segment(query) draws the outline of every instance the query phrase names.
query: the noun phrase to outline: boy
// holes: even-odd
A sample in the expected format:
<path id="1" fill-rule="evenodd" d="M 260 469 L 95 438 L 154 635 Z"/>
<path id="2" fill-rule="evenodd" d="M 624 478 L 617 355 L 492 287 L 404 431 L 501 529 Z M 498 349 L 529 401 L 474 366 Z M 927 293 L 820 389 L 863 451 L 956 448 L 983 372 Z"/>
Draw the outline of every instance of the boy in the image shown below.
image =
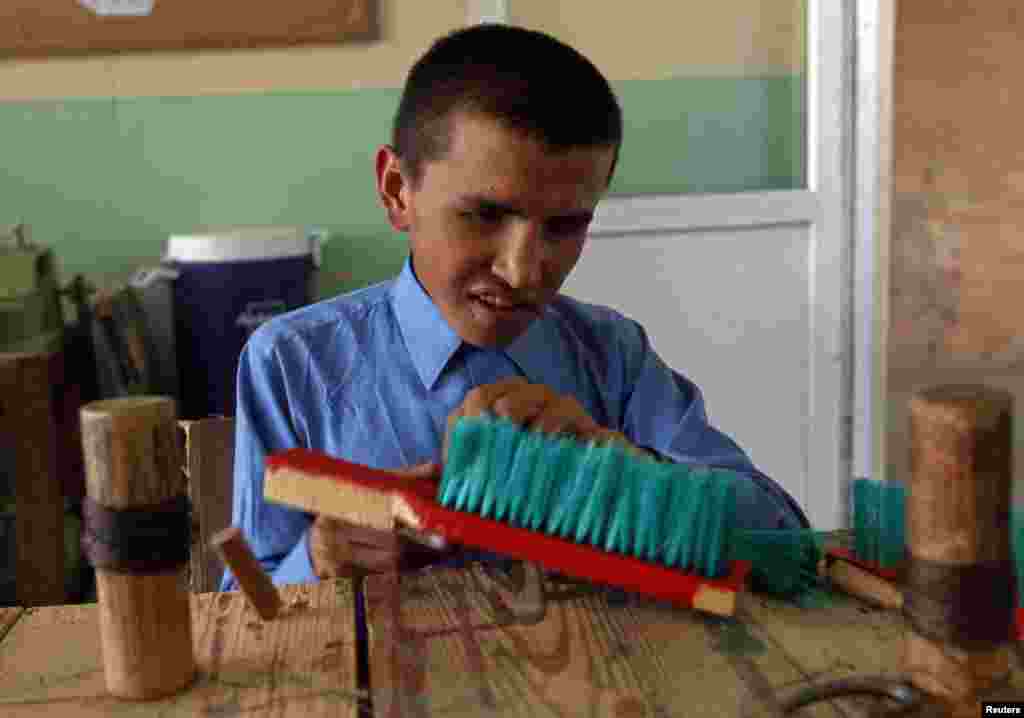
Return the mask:
<path id="1" fill-rule="evenodd" d="M 267 454 L 299 445 L 370 466 L 438 477 L 445 428 L 454 417 L 489 411 L 535 430 L 611 441 L 670 460 L 730 468 L 745 475 L 738 498 L 738 523 L 749 528 L 795 528 L 808 526 L 801 508 L 780 486 L 759 472 L 733 441 L 707 423 L 701 393 L 694 384 L 665 365 L 652 348 L 641 326 L 608 308 L 580 303 L 557 293 L 584 249 L 589 222 L 613 175 L 622 138 L 621 110 L 604 76 L 580 53 L 544 34 L 507 26 L 477 26 L 441 37 L 411 69 L 396 116 L 391 143 L 378 149 L 375 169 L 379 196 L 392 227 L 409 235 L 410 255 L 397 278 L 272 319 L 253 334 L 239 360 L 233 523 L 243 529 L 257 557 L 280 584 L 401 566 L 411 547 L 391 533 L 371 531 L 262 501 L 263 459 Z M 235 587 L 226 573 L 222 589 Z"/>

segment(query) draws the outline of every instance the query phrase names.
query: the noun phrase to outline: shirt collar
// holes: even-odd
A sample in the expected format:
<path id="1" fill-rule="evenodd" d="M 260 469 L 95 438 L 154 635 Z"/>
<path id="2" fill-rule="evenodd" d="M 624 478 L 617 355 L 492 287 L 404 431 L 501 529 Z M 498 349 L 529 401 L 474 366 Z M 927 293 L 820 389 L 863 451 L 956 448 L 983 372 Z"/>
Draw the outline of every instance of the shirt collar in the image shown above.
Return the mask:
<path id="1" fill-rule="evenodd" d="M 432 390 L 449 362 L 464 342 L 446 321 L 415 275 L 410 257 L 407 258 L 392 288 L 392 302 L 399 326 L 412 361 L 425 387 Z M 551 372 L 552 351 L 559 341 L 557 329 L 548 316 L 549 307 L 543 312 L 522 335 L 505 348 L 505 353 L 532 382 L 543 382 Z"/>
<path id="2" fill-rule="evenodd" d="M 524 333 L 505 348 L 505 353 L 518 367 L 531 383 L 559 384 L 552 375 L 553 370 L 557 372 L 558 367 L 553 365 L 561 361 L 560 353 L 556 349 L 560 343 L 560 339 L 556 324 L 550 316 L 551 308 L 545 307 L 540 317 L 533 321 Z"/>
<path id="3" fill-rule="evenodd" d="M 392 288 L 392 303 L 398 323 L 412 361 L 423 383 L 428 389 L 432 389 L 451 358 L 462 344 L 462 340 L 449 325 L 415 276 L 411 262 L 411 257 L 407 257 L 401 271 Z"/>

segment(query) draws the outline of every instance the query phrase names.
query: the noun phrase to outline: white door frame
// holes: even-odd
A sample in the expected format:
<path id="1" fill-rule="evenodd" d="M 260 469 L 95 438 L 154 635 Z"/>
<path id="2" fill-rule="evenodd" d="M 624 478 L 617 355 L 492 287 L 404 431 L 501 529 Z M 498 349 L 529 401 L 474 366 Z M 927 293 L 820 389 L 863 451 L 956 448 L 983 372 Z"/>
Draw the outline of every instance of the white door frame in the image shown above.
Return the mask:
<path id="1" fill-rule="evenodd" d="M 807 0 L 807 188 L 802 190 L 754 192 L 720 195 L 611 196 L 600 204 L 590 233 L 593 238 L 651 232 L 693 232 L 715 228 L 760 227 L 767 225 L 793 225 L 806 227 L 810 237 L 808 303 L 810 308 L 809 363 L 810 380 L 803 435 L 805 469 L 804 506 L 813 525 L 827 530 L 848 525 L 845 494 L 850 479 L 853 449 L 865 445 L 862 437 L 853 438 L 855 425 L 862 434 L 871 419 L 867 413 L 858 423 L 851 420 L 855 405 L 869 412 L 870 402 L 854 400 L 854 364 L 864 364 L 864 355 L 854 351 L 853 336 L 855 285 L 853 281 L 854 178 L 854 38 L 856 34 L 854 0 Z"/>
<path id="2" fill-rule="evenodd" d="M 857 0 L 857 45 L 856 68 L 857 85 L 855 231 L 856 244 L 855 341 L 863 359 L 859 360 L 854 389 L 854 476 L 886 480 L 887 388 L 887 346 L 889 307 L 889 248 L 891 227 L 892 161 L 893 52 L 895 28 L 895 0 Z"/>

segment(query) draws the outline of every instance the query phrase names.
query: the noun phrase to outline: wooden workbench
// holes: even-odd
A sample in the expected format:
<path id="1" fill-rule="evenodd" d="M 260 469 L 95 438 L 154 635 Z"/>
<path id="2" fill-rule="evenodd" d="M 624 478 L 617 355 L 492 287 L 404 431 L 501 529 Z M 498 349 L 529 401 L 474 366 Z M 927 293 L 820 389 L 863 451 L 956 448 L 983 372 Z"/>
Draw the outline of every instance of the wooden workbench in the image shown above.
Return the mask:
<path id="1" fill-rule="evenodd" d="M 356 716 L 357 695 L 356 691 L 353 594 L 349 582 L 288 586 L 282 591 L 287 609 L 273 622 L 263 624 L 238 592 L 197 594 L 192 596 L 195 654 L 200 673 L 190 689 L 173 697 L 153 702 L 122 701 L 108 696 L 105 688 L 96 603 L 25 609 L 0 642 L 0 715 L 11 718 L 59 715 L 68 718 L 83 716 L 232 716 L 243 715 L 307 716 L 311 715 Z"/>
<path id="2" fill-rule="evenodd" d="M 95 716 L 357 715 L 357 706 L 370 696 L 375 715 L 385 717 L 468 716 L 717 716 L 742 717 L 764 715 L 769 693 L 781 698 L 822 679 L 897 671 L 903 622 L 899 613 L 876 610 L 845 596 L 830 595 L 821 607 L 804 608 L 745 594 L 737 619 L 724 620 L 542 575 L 530 567 L 503 572 L 476 566 L 463 571 L 431 569 L 414 574 L 372 577 L 365 582 L 369 671 L 368 685 L 357 680 L 353 590 L 346 580 L 284 588 L 286 611 L 280 619 L 261 625 L 238 593 L 193 596 L 194 639 L 200 675 L 189 691 L 155 703 L 120 702 L 105 695 L 96 605 L 4 610 L 0 615 L 0 714 L 7 716 Z M 810 707 L 797 715 L 856 718 L 864 715 L 873 702 L 845 699 Z M 1024 697 L 1024 678 L 1019 665 L 1000 697 Z"/>

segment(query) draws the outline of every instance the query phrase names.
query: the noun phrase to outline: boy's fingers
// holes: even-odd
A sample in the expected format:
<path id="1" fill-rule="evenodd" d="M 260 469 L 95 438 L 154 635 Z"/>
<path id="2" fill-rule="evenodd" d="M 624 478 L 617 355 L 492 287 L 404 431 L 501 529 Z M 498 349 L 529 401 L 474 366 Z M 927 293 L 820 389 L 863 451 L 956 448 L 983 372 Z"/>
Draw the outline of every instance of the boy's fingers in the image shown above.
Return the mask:
<path id="1" fill-rule="evenodd" d="M 542 414 L 530 424 L 530 429 L 535 432 L 550 435 L 575 434 L 575 423 L 571 417 L 562 416 L 555 414 Z"/>
<path id="2" fill-rule="evenodd" d="M 411 466 L 393 469 L 391 471 L 396 474 L 410 478 L 419 479 L 440 479 L 442 472 L 442 467 L 440 463 L 436 462 L 427 462 Z"/>
<path id="3" fill-rule="evenodd" d="M 486 411 L 490 411 L 497 400 L 503 396 L 512 392 L 521 391 L 525 388 L 531 386 L 527 380 L 521 377 L 510 377 L 493 383 L 477 387 L 468 393 L 460 408 L 456 413 L 460 416 L 476 416 Z"/>
<path id="4" fill-rule="evenodd" d="M 538 417 L 552 402 L 553 394 L 548 392 L 524 391 L 516 393 L 509 393 L 499 398 L 493 405 L 493 413 L 522 426 L 528 425 Z"/>
<path id="5" fill-rule="evenodd" d="M 583 437 L 590 433 L 595 423 L 578 402 L 568 397 L 563 397 L 549 406 L 531 423 L 530 428 L 535 431 L 551 434 L 571 434 L 578 437 Z"/>

